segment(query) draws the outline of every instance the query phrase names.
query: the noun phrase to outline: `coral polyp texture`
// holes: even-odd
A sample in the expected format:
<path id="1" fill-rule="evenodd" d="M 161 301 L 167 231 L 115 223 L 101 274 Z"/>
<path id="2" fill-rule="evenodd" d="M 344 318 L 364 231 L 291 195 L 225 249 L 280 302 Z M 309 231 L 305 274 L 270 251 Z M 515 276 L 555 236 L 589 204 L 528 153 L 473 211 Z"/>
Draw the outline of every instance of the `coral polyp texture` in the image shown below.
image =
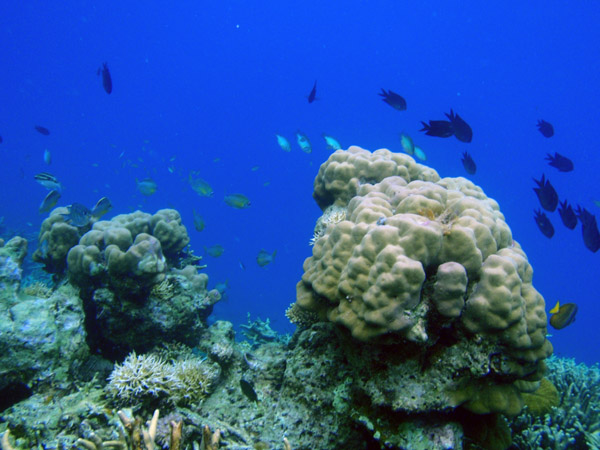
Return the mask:
<path id="1" fill-rule="evenodd" d="M 408 343 L 416 354 L 406 358 L 411 360 L 425 356 L 434 349 L 443 367 L 444 356 L 449 359 L 448 369 L 437 388 L 440 396 L 435 402 L 437 410 L 461 404 L 475 413 L 518 413 L 521 408 L 520 393 L 525 389 L 519 380 L 539 381 L 544 371 L 544 360 L 553 350 L 546 338 L 546 319 L 544 299 L 532 285 L 532 269 L 523 250 L 514 240 L 496 201 L 487 197 L 481 188 L 464 178 L 442 178 L 431 168 L 418 164 L 410 156 L 383 149 L 370 152 L 357 146 L 333 153 L 321 167 L 315 180 L 314 197 L 324 212 L 333 205 L 346 211 L 344 220 L 330 221 L 315 239 L 312 254 L 304 263 L 304 273 L 297 287 L 297 307 L 347 328 L 356 340 L 372 344 Z M 456 347 L 476 353 L 457 360 Z M 483 367 L 468 367 L 469 357 L 483 362 Z"/>

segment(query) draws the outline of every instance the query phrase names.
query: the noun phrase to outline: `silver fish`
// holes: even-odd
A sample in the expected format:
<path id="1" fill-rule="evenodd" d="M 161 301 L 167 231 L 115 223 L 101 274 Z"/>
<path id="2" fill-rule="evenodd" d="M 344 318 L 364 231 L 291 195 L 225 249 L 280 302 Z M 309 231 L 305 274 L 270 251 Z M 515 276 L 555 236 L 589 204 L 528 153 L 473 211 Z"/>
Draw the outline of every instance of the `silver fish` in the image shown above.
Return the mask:
<path id="1" fill-rule="evenodd" d="M 341 149 L 341 145 L 338 140 L 332 137 L 325 134 L 322 135 L 326 143 L 328 149 L 333 150 L 337 150 Z"/>
<path id="2" fill-rule="evenodd" d="M 42 202 L 39 207 L 39 213 L 46 213 L 50 211 L 57 203 L 61 196 L 61 193 L 57 190 L 51 190 L 46 196 Z"/>
<path id="3" fill-rule="evenodd" d="M 95 205 L 91 212 L 91 216 L 96 219 L 100 219 L 104 215 L 112 209 L 112 205 L 110 201 L 107 197 L 102 197 Z"/>
<path id="4" fill-rule="evenodd" d="M 276 134 L 276 137 L 278 144 L 281 148 L 283 150 L 286 152 L 290 152 L 291 151 L 291 147 L 290 143 L 285 137 L 278 134 Z"/>
<path id="5" fill-rule="evenodd" d="M 37 182 L 47 189 L 50 190 L 58 190 L 59 192 L 62 190 L 62 186 L 55 176 L 49 173 L 43 172 L 35 175 L 34 178 Z"/>
<path id="6" fill-rule="evenodd" d="M 300 131 L 297 131 L 296 134 L 297 142 L 301 149 L 306 153 L 311 153 L 312 151 L 312 146 L 308 138 L 305 134 Z"/>

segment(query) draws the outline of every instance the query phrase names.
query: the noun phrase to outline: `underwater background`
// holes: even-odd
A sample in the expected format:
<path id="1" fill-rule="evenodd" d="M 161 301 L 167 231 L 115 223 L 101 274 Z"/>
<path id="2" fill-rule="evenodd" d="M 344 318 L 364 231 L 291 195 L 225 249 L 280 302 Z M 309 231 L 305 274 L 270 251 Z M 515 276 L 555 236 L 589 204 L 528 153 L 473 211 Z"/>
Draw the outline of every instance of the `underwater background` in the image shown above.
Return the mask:
<path id="1" fill-rule="evenodd" d="M 598 134 L 600 61 L 597 56 L 599 4 L 595 2 L 395 2 L 350 0 L 343 2 L 144 2 L 5 2 L 0 9 L 0 35 L 5 57 L 0 86 L 2 97 L 0 116 L 1 237 L 19 234 L 29 239 L 31 255 L 43 218 L 37 210 L 47 191 L 34 180 L 34 175 L 46 171 L 57 177 L 64 187 L 59 207 L 78 202 L 91 208 L 101 196 L 109 197 L 114 207 L 104 219 L 139 209 L 152 213 L 161 208 L 175 208 L 182 214 L 195 254 L 203 256 L 211 288 L 226 282 L 226 300 L 217 304 L 211 319 L 226 319 L 236 324 L 247 323 L 247 316 L 269 318 L 274 329 L 285 332 L 294 331 L 283 312 L 294 301 L 304 259 L 311 255 L 309 243 L 320 211 L 312 198 L 313 180 L 329 153 L 321 133 L 336 137 L 343 146 L 401 151 L 399 133 L 409 134 L 427 155 L 426 163 L 443 176 L 466 176 L 498 202 L 515 239 L 522 245 L 534 270 L 534 286 L 545 297 L 548 312 L 557 301 L 578 304 L 577 320 L 563 330 L 549 330 L 556 355 L 576 358 L 577 362 L 597 363 L 600 337 L 598 295 L 599 255 L 585 248 L 579 225 L 573 232 L 563 226 L 557 212 L 547 213 L 557 233 L 550 239 L 541 234 L 533 219 L 533 210 L 541 208 L 532 188 L 544 173 L 561 197 L 597 215 L 600 211 Z M 471 144 L 420 134 L 421 121 L 440 118 L 452 108 L 474 129 Z M 557 151 L 574 161 L 575 170 L 564 174 L 547 165 L 546 155 Z M 381 88 L 393 90 L 407 99 L 407 111 L 393 110 L 378 97 Z M 212 185 L 213 196 L 198 196 L 187 181 L 191 170 Z M 242 193 L 251 200 L 250 208 L 234 209 L 223 202 L 225 194 Z M 104 61 L 110 69 L 114 91 L 107 95 L 96 72 Z M 468 151 L 477 163 L 477 174 L 468 175 L 460 162 L 463 151 Z M 535 127 L 540 118 L 552 122 L 556 134 L 548 140 Z M 312 141 L 313 153 L 302 152 L 295 141 L 299 129 Z M 135 182 L 148 178 L 156 181 L 156 193 L 143 195 Z M 261 249 L 277 254 L 272 262 L 260 268 L 255 259 Z M 276 133 L 292 141 L 292 152 L 284 152 L 277 144 Z M 194 210 L 204 218 L 205 228 L 200 233 L 193 228 Z M 219 258 L 205 254 L 215 244 L 225 248 Z M 309 104 L 306 97 L 317 79 L 317 100 Z M 45 126 L 51 134 L 41 135 L 33 127 Z M 43 161 L 46 148 L 52 156 L 50 166 Z"/>

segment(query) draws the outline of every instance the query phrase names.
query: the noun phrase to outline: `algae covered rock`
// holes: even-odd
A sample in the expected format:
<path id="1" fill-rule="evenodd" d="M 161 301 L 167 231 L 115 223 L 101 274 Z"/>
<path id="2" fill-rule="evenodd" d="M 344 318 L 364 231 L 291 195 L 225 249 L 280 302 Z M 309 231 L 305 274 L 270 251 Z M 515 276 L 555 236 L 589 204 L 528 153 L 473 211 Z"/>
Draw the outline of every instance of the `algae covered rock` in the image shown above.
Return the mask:
<path id="1" fill-rule="evenodd" d="M 315 238 L 312 255 L 304 264 L 304 273 L 297 287 L 296 307 L 342 326 L 358 341 L 376 345 L 402 343 L 411 353 L 399 352 L 393 363 L 380 356 L 385 372 L 401 386 L 412 371 L 423 373 L 422 363 L 434 351 L 440 368 L 431 390 L 424 390 L 425 396 L 438 395 L 437 400 L 416 405 L 413 410 L 442 410 L 460 405 L 482 414 L 488 412 L 517 413 L 522 405 L 518 380 L 540 380 L 543 374 L 545 358 L 551 354 L 552 346 L 546 338 L 546 318 L 543 298 L 532 285 L 532 270 L 523 251 L 514 240 L 497 203 L 471 182 L 463 178 L 440 178 L 434 170 L 416 163 L 408 156 L 380 149 L 372 153 L 357 147 L 350 147 L 347 151 L 337 150 L 321 167 L 315 181 L 314 197 L 323 210 L 333 205 L 346 211 L 344 220 L 330 222 Z M 399 410 L 408 409 L 400 392 L 397 399 L 391 394 L 376 403 Z M 373 400 L 377 390 L 377 380 L 364 387 Z M 482 362 L 477 368 L 470 367 L 473 358 Z M 424 384 L 411 382 L 412 390 Z M 453 348 L 469 353 L 460 355 Z"/>
<path id="2" fill-rule="evenodd" d="M 27 240 L 19 236 L 15 236 L 5 243 L 3 240 L 0 244 L 0 288 L 6 293 L 15 293 L 20 287 L 22 276 L 22 270 L 21 266 L 26 255 L 28 246 Z"/>
<path id="3" fill-rule="evenodd" d="M 217 291 L 207 291 L 206 287 L 207 275 L 198 273 L 195 268 L 190 267 L 195 273 L 195 279 L 191 274 L 191 270 L 187 270 L 185 275 L 169 273 L 161 283 L 154 285 L 145 299 L 141 301 L 125 296 L 120 296 L 109 288 L 99 288 L 93 291 L 91 301 L 97 314 L 92 318 L 95 332 L 105 346 L 109 344 L 114 347 L 132 349 L 139 352 L 147 351 L 166 342 L 178 342 L 192 346 L 197 345 L 201 331 L 206 327 L 206 320 L 213 310 L 213 305 L 221 299 Z"/>
<path id="4" fill-rule="evenodd" d="M 0 302 L 0 346 L 3 350 L 0 354 L 0 389 L 11 383 L 22 383 L 28 385 L 34 382 L 51 381 L 57 382 L 66 381 L 71 369 L 88 356 L 89 351 L 86 342 L 83 305 L 75 290 L 67 285 L 56 290 L 48 298 L 21 294 L 17 297 L 7 296 L 4 290 Z"/>

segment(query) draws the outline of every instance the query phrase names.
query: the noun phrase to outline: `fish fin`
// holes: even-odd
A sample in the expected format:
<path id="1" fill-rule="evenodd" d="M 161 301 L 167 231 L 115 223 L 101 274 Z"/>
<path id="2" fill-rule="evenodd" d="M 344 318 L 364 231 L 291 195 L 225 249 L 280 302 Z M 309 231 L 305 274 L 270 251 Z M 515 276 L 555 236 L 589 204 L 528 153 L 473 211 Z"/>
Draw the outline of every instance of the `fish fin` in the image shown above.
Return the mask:
<path id="1" fill-rule="evenodd" d="M 277 250 L 275 250 L 272 254 L 272 259 L 274 259 L 277 253 Z"/>
<path id="2" fill-rule="evenodd" d="M 558 300 L 556 304 L 549 312 L 552 314 L 555 314 L 559 312 L 560 308 L 560 305 Z"/>

